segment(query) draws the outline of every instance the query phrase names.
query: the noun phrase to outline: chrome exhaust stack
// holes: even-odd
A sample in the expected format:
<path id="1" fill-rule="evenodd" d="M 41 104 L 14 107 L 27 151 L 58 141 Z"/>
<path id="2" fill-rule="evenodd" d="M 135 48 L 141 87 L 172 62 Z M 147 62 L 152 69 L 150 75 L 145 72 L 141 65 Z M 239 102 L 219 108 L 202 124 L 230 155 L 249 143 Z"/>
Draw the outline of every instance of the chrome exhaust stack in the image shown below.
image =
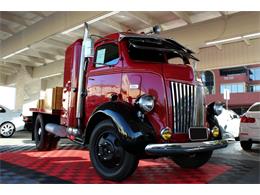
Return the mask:
<path id="1" fill-rule="evenodd" d="M 88 25 L 89 24 L 85 23 L 85 27 L 82 45 L 81 55 L 80 62 L 79 80 L 78 83 L 77 99 L 76 110 L 76 116 L 78 123 L 77 125 L 80 130 L 82 126 L 83 110 L 84 101 L 85 93 L 86 93 L 85 90 L 84 81 L 85 71 L 89 61 L 90 56 L 91 57 L 93 57 L 94 53 L 94 43 L 89 34 Z"/>

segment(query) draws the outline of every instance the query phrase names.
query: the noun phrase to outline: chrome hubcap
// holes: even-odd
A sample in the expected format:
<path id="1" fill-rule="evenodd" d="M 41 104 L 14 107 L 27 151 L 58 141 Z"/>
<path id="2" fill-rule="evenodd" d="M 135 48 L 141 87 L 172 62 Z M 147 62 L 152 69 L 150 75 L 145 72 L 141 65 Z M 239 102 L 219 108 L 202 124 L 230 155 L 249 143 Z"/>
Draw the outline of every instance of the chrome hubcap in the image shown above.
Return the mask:
<path id="1" fill-rule="evenodd" d="M 5 136 L 9 136 L 13 133 L 15 128 L 14 127 L 11 123 L 4 123 L 6 124 L 2 125 L 1 130 L 0 130 L 2 135 Z"/>

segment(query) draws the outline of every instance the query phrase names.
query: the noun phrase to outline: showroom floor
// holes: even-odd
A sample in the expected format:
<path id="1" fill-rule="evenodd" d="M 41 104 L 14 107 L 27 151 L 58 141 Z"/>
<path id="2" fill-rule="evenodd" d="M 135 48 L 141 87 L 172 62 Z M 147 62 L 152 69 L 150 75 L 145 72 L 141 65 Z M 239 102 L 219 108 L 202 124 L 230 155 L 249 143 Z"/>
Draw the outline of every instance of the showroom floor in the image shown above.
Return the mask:
<path id="1" fill-rule="evenodd" d="M 40 152 L 36 151 L 33 143 L 30 139 L 30 133 L 23 131 L 15 134 L 12 138 L 4 139 L 0 139 L 0 184 L 13 183 L 25 183 L 29 184 L 42 183 L 75 183 L 79 184 L 84 183 L 88 184 L 105 183 L 114 183 L 102 179 L 97 175 L 91 164 L 88 151 L 84 148 L 73 143 L 67 140 L 62 140 L 58 150 L 47 152 Z M 194 183 L 260 183 L 260 146 L 255 144 L 250 152 L 242 151 L 239 142 L 230 144 L 228 148 L 222 149 L 214 152 L 213 156 L 209 162 L 201 168 L 194 170 L 185 170 L 180 168 L 167 158 L 162 158 L 154 160 L 144 160 L 140 161 L 138 168 L 133 175 L 121 183 L 135 183 L 133 184 L 148 183 L 172 184 L 183 183 L 187 184 Z"/>

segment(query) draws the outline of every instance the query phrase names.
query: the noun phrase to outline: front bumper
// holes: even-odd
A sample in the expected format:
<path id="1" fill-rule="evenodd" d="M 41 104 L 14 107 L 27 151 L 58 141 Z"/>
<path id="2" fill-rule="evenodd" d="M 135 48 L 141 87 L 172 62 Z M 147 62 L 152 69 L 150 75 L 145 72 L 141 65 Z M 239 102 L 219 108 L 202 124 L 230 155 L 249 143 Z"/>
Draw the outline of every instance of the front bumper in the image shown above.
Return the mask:
<path id="1" fill-rule="evenodd" d="M 155 144 L 150 144 L 145 147 L 145 149 L 146 153 L 151 155 L 168 156 L 176 154 L 184 154 L 202 152 L 211 151 L 213 150 L 222 148 L 227 147 L 228 143 L 228 141 L 226 140 L 215 140 L 213 141 L 196 142 L 182 143 L 175 143 Z"/>

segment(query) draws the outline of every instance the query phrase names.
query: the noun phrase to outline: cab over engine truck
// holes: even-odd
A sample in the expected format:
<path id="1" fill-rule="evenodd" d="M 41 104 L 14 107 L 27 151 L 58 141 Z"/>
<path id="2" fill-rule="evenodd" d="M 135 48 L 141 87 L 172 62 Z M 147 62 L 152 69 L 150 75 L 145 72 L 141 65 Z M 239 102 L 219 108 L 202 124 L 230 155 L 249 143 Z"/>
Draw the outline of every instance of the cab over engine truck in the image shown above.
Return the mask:
<path id="1" fill-rule="evenodd" d="M 206 120 L 207 112 L 213 112 L 219 108 L 207 110 L 204 101 L 204 89 L 202 84 L 195 79 L 193 68 L 190 64 L 189 60 L 198 60 L 193 56 L 193 52 L 175 41 L 170 39 L 162 38 L 155 34 L 115 33 L 104 37 L 100 37 L 94 43 L 93 36 L 89 34 L 86 23 L 84 38 L 76 41 L 67 48 L 65 56 L 63 91 L 62 98 L 62 105 L 60 109 L 47 110 L 43 108 L 33 108 L 34 136 L 37 150 L 50 150 L 55 149 L 60 138 L 66 137 L 88 148 L 92 164 L 99 175 L 105 179 L 117 181 L 121 181 L 129 176 L 136 170 L 139 160 L 146 158 L 168 157 L 181 167 L 186 168 L 197 168 L 205 164 L 211 157 L 213 150 L 226 147 L 228 144 L 226 140 L 222 139 L 222 135 L 218 125 Z M 177 58 L 182 63 L 173 63 Z"/>

